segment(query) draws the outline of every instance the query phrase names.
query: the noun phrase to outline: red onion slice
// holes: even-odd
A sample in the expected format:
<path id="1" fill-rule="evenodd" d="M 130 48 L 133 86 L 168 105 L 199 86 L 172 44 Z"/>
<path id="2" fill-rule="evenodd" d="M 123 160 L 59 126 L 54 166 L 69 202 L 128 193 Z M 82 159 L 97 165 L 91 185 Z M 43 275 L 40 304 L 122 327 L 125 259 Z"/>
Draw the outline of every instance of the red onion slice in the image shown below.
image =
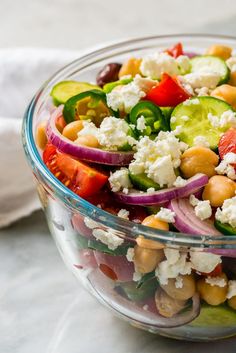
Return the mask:
<path id="1" fill-rule="evenodd" d="M 163 189 L 152 193 L 143 193 L 136 190 L 132 190 L 127 194 L 120 192 L 115 193 L 115 198 L 120 201 L 127 204 L 140 205 L 161 205 L 173 199 L 186 197 L 194 193 L 206 185 L 208 181 L 208 177 L 204 174 L 199 173 L 194 176 L 188 180 L 186 185 L 181 187 L 175 187 L 167 189 Z"/>
<path id="2" fill-rule="evenodd" d="M 186 324 L 192 321 L 199 315 L 200 311 L 200 300 L 198 294 L 195 294 L 192 299 L 192 305 L 191 309 L 178 314 L 171 318 L 166 318 L 157 313 L 153 313 L 149 311 L 143 309 L 134 304 L 133 302 L 123 297 L 115 291 L 113 281 L 110 280 L 98 270 L 94 270 L 93 272 L 88 275 L 88 279 L 92 288 L 93 292 L 97 294 L 97 298 L 104 304 L 111 309 L 117 312 L 117 314 L 121 314 L 127 317 L 131 321 L 135 322 L 160 328 L 172 328 L 181 326 Z"/>
<path id="3" fill-rule="evenodd" d="M 133 158 L 133 152 L 111 151 L 105 151 L 101 149 L 93 148 L 76 144 L 65 137 L 58 131 L 56 127 L 55 122 L 58 117 L 62 115 L 62 107 L 60 106 L 52 113 L 47 126 L 47 136 L 49 141 L 62 152 L 86 161 L 96 163 L 108 165 L 120 166 L 124 166 L 129 164 Z"/>
<path id="4" fill-rule="evenodd" d="M 199 236 L 208 235 L 220 236 L 222 235 L 214 226 L 213 221 L 209 220 L 200 220 L 195 214 L 194 209 L 190 204 L 188 199 L 178 199 L 176 200 L 171 200 L 170 204 L 169 204 L 168 208 L 175 212 L 175 221 L 174 226 L 181 232 Z"/>

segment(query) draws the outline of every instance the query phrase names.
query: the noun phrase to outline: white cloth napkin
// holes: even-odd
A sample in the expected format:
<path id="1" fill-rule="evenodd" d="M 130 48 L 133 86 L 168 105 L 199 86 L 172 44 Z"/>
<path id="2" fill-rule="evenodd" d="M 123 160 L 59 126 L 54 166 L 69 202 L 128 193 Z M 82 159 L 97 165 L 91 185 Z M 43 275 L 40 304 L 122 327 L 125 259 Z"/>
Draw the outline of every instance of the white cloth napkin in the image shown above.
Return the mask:
<path id="1" fill-rule="evenodd" d="M 21 131 L 22 119 L 28 103 L 41 84 L 60 68 L 78 57 L 79 53 L 75 51 L 45 49 L 18 48 L 20 49 L 4 49 L 0 50 L 0 227 L 6 226 L 20 218 L 28 215 L 32 212 L 40 207 L 31 172 L 25 158 L 21 142 Z"/>

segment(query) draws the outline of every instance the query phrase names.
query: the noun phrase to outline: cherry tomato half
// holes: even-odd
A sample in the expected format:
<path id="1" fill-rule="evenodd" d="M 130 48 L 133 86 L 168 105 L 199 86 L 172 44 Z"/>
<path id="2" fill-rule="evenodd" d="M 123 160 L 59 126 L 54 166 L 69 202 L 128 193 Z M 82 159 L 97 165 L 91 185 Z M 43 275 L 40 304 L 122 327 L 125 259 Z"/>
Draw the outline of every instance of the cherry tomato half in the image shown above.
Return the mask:
<path id="1" fill-rule="evenodd" d="M 175 44 L 174 46 L 170 48 L 165 51 L 167 53 L 175 58 L 177 58 L 179 56 L 184 54 L 183 52 L 183 48 L 182 43 L 178 42 L 180 43 Z"/>
<path id="2" fill-rule="evenodd" d="M 236 130 L 235 128 L 231 128 L 225 132 L 220 139 L 218 147 L 220 158 L 223 159 L 226 154 L 230 152 L 236 153 Z"/>
<path id="3" fill-rule="evenodd" d="M 66 186 L 71 190 L 78 195 L 82 197 L 87 197 L 91 196 L 96 193 L 104 186 L 108 179 L 108 176 L 85 164 L 75 159 L 68 155 L 57 150 L 56 147 L 51 144 L 48 144 L 45 149 L 43 155 L 43 160 L 47 167 L 55 176 L 59 180 Z"/>

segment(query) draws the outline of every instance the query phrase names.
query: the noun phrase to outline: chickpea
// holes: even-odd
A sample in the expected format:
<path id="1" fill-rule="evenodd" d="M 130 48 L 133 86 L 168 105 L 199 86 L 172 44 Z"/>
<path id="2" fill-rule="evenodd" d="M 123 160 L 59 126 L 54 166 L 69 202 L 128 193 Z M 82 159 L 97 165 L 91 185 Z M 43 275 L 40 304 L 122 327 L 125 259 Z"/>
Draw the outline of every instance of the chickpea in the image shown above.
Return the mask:
<path id="1" fill-rule="evenodd" d="M 221 99 L 232 105 L 233 108 L 236 109 L 236 87 L 232 86 L 228 84 L 224 84 L 216 88 L 211 92 L 211 96 Z"/>
<path id="2" fill-rule="evenodd" d="M 196 286 L 194 277 L 191 273 L 190 275 L 179 275 L 182 281 L 182 287 L 180 288 L 176 288 L 176 279 L 168 279 L 168 284 L 164 285 L 161 285 L 162 289 L 171 297 L 174 299 L 181 300 L 186 300 L 190 298 L 195 294 L 196 290 Z"/>
<path id="3" fill-rule="evenodd" d="M 74 141 L 78 138 L 78 132 L 83 129 L 83 121 L 81 120 L 76 120 L 78 121 L 74 121 L 66 125 L 62 132 L 62 135 L 71 140 Z"/>
<path id="4" fill-rule="evenodd" d="M 169 231 L 169 224 L 156 218 L 154 215 L 150 215 L 145 218 L 142 223 L 143 225 L 158 229 Z M 145 239 L 143 236 L 139 236 L 136 240 L 137 244 L 141 247 L 149 249 L 162 249 L 166 246 L 160 242 L 156 240 Z"/>
<path id="5" fill-rule="evenodd" d="M 215 175 L 210 178 L 207 185 L 204 187 L 203 196 L 202 194 L 203 200 L 209 200 L 212 207 L 219 207 L 223 205 L 224 200 L 231 198 L 235 195 L 236 185 L 236 183 L 232 181 L 232 180 L 225 176 L 219 175 Z"/>
<path id="6" fill-rule="evenodd" d="M 124 62 L 119 72 L 119 78 L 121 78 L 122 76 L 131 75 L 133 78 L 136 74 L 140 74 L 140 69 L 141 59 L 133 58 L 131 58 Z"/>
<path id="7" fill-rule="evenodd" d="M 163 230 L 169 231 L 169 224 L 166 222 L 162 221 L 155 217 L 155 215 L 150 215 L 145 218 L 142 223 L 143 225 L 158 229 Z"/>
<path id="8" fill-rule="evenodd" d="M 201 278 L 201 279 L 197 281 L 197 290 L 199 293 L 201 298 L 207 302 L 209 304 L 215 306 L 221 304 L 225 302 L 228 288 L 227 284 L 223 287 L 218 286 L 216 285 L 212 285 L 206 282 L 205 278 Z M 223 273 L 218 277 L 225 279 L 226 283 L 228 282 L 226 275 Z"/>
<path id="9" fill-rule="evenodd" d="M 158 311 L 162 316 L 167 317 L 171 317 L 175 315 L 184 308 L 186 304 L 186 300 L 179 300 L 175 298 L 170 297 L 167 293 L 162 290 L 163 289 L 158 288 L 155 294 L 155 303 Z"/>
<path id="10" fill-rule="evenodd" d="M 93 148 L 97 148 L 99 147 L 99 143 L 96 137 L 92 135 L 88 135 L 90 134 L 86 135 L 82 135 L 78 137 L 75 141 L 76 144 L 82 145 Z"/>
<path id="11" fill-rule="evenodd" d="M 143 248 L 150 249 L 161 249 L 165 248 L 165 245 L 162 243 L 156 240 L 153 240 L 147 239 L 140 235 L 136 239 L 137 246 L 138 245 Z"/>
<path id="12" fill-rule="evenodd" d="M 236 296 L 231 297 L 230 300 L 229 298 L 227 302 L 230 307 L 235 310 L 236 310 Z"/>
<path id="13" fill-rule="evenodd" d="M 134 264 L 138 271 L 143 274 L 148 273 L 154 270 L 157 266 L 164 258 L 164 254 L 163 250 L 149 249 L 144 248 L 139 246 L 140 245 L 135 245 L 134 250 Z"/>
<path id="14" fill-rule="evenodd" d="M 36 134 L 35 139 L 36 137 L 36 143 L 39 148 L 43 150 L 45 149 L 48 139 L 47 141 L 46 129 L 47 123 L 45 120 L 44 122 L 42 122 L 38 125 L 36 130 Z"/>
<path id="15" fill-rule="evenodd" d="M 230 73 L 230 76 L 229 85 L 234 86 L 236 86 L 236 71 L 234 71 Z"/>
<path id="16" fill-rule="evenodd" d="M 181 163 L 180 168 L 184 176 L 184 177 L 189 178 L 193 176 L 198 173 L 202 173 L 208 175 L 206 176 L 210 177 L 216 174 L 215 169 L 218 163 L 219 159 L 218 155 L 209 149 L 209 148 L 198 146 L 194 147 L 192 147 L 186 150 L 183 154 L 181 158 Z"/>
<path id="17" fill-rule="evenodd" d="M 217 56 L 224 60 L 226 60 L 231 57 L 232 49 L 232 48 L 227 46 L 221 45 L 213 45 L 209 47 L 206 52 L 206 55 L 212 55 Z"/>

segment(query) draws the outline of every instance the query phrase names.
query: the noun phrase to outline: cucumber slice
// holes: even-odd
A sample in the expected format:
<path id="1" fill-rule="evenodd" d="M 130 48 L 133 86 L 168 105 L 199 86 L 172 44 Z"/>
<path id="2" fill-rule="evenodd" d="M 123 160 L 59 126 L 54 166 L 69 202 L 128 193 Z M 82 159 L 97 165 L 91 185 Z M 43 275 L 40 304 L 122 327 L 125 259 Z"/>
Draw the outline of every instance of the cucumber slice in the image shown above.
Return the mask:
<path id="1" fill-rule="evenodd" d="M 156 290 L 158 286 L 158 282 L 157 282 L 156 278 L 153 278 L 147 282 L 144 283 L 142 287 L 138 288 L 137 289 L 136 283 L 132 282 L 121 283 L 117 288 L 116 286 L 116 290 L 122 294 L 130 300 L 135 302 L 139 302 L 151 297 L 154 296 Z"/>
<path id="2" fill-rule="evenodd" d="M 126 78 L 116 81 L 108 83 L 103 86 L 103 91 L 107 94 L 111 92 L 114 88 L 120 85 L 125 85 L 133 81 L 133 78 Z"/>
<path id="3" fill-rule="evenodd" d="M 136 175 L 131 173 L 129 173 L 129 177 L 133 185 L 140 190 L 145 191 L 150 188 L 154 188 L 156 190 L 160 190 L 160 188 L 159 184 L 156 183 L 145 174 L 144 173 Z"/>
<path id="4" fill-rule="evenodd" d="M 178 137 L 180 140 L 188 144 L 190 147 L 194 145 L 194 138 L 200 135 L 205 137 L 209 144 L 211 149 L 216 149 L 218 145 L 219 140 L 222 133 L 228 130 L 229 126 L 225 126 L 224 128 L 216 128 L 212 126 L 208 118 L 208 114 L 211 113 L 212 115 L 220 117 L 223 112 L 230 110 L 232 111 L 232 107 L 224 101 L 213 97 L 207 96 L 197 97 L 191 99 L 199 99 L 199 104 L 193 104 L 185 105 L 185 102 L 178 105 L 173 111 L 171 116 L 176 118 L 171 121 L 170 126 L 171 130 L 175 130 L 177 126 L 181 126 L 181 131 Z M 187 121 L 182 117 L 186 116 L 189 118 Z"/>
<path id="5" fill-rule="evenodd" d="M 66 101 L 72 97 L 82 92 L 90 90 L 95 89 L 101 90 L 102 89 L 98 86 L 84 82 L 70 81 L 61 81 L 53 87 L 50 94 L 52 97 L 55 105 L 57 106 L 61 104 L 65 104 Z"/>
<path id="6" fill-rule="evenodd" d="M 235 326 L 236 324 L 236 311 L 234 311 L 225 305 L 213 306 L 211 306 L 207 304 L 202 304 L 201 309 L 200 315 L 190 324 L 191 326 L 208 327 L 224 327 Z"/>
<path id="7" fill-rule="evenodd" d="M 230 77 L 230 71 L 226 64 L 224 60 L 216 56 L 204 55 L 202 56 L 197 56 L 193 58 L 190 60 L 191 66 L 191 72 L 193 73 L 201 71 L 205 69 L 205 67 L 208 71 L 213 72 L 215 72 L 220 74 L 221 78 L 218 84 L 219 85 L 223 84 L 228 82 Z"/>
<path id="8" fill-rule="evenodd" d="M 214 224 L 217 230 L 218 229 L 222 234 L 227 235 L 236 235 L 236 228 L 231 227 L 229 224 L 225 224 L 220 222 L 221 221 L 215 220 Z"/>

